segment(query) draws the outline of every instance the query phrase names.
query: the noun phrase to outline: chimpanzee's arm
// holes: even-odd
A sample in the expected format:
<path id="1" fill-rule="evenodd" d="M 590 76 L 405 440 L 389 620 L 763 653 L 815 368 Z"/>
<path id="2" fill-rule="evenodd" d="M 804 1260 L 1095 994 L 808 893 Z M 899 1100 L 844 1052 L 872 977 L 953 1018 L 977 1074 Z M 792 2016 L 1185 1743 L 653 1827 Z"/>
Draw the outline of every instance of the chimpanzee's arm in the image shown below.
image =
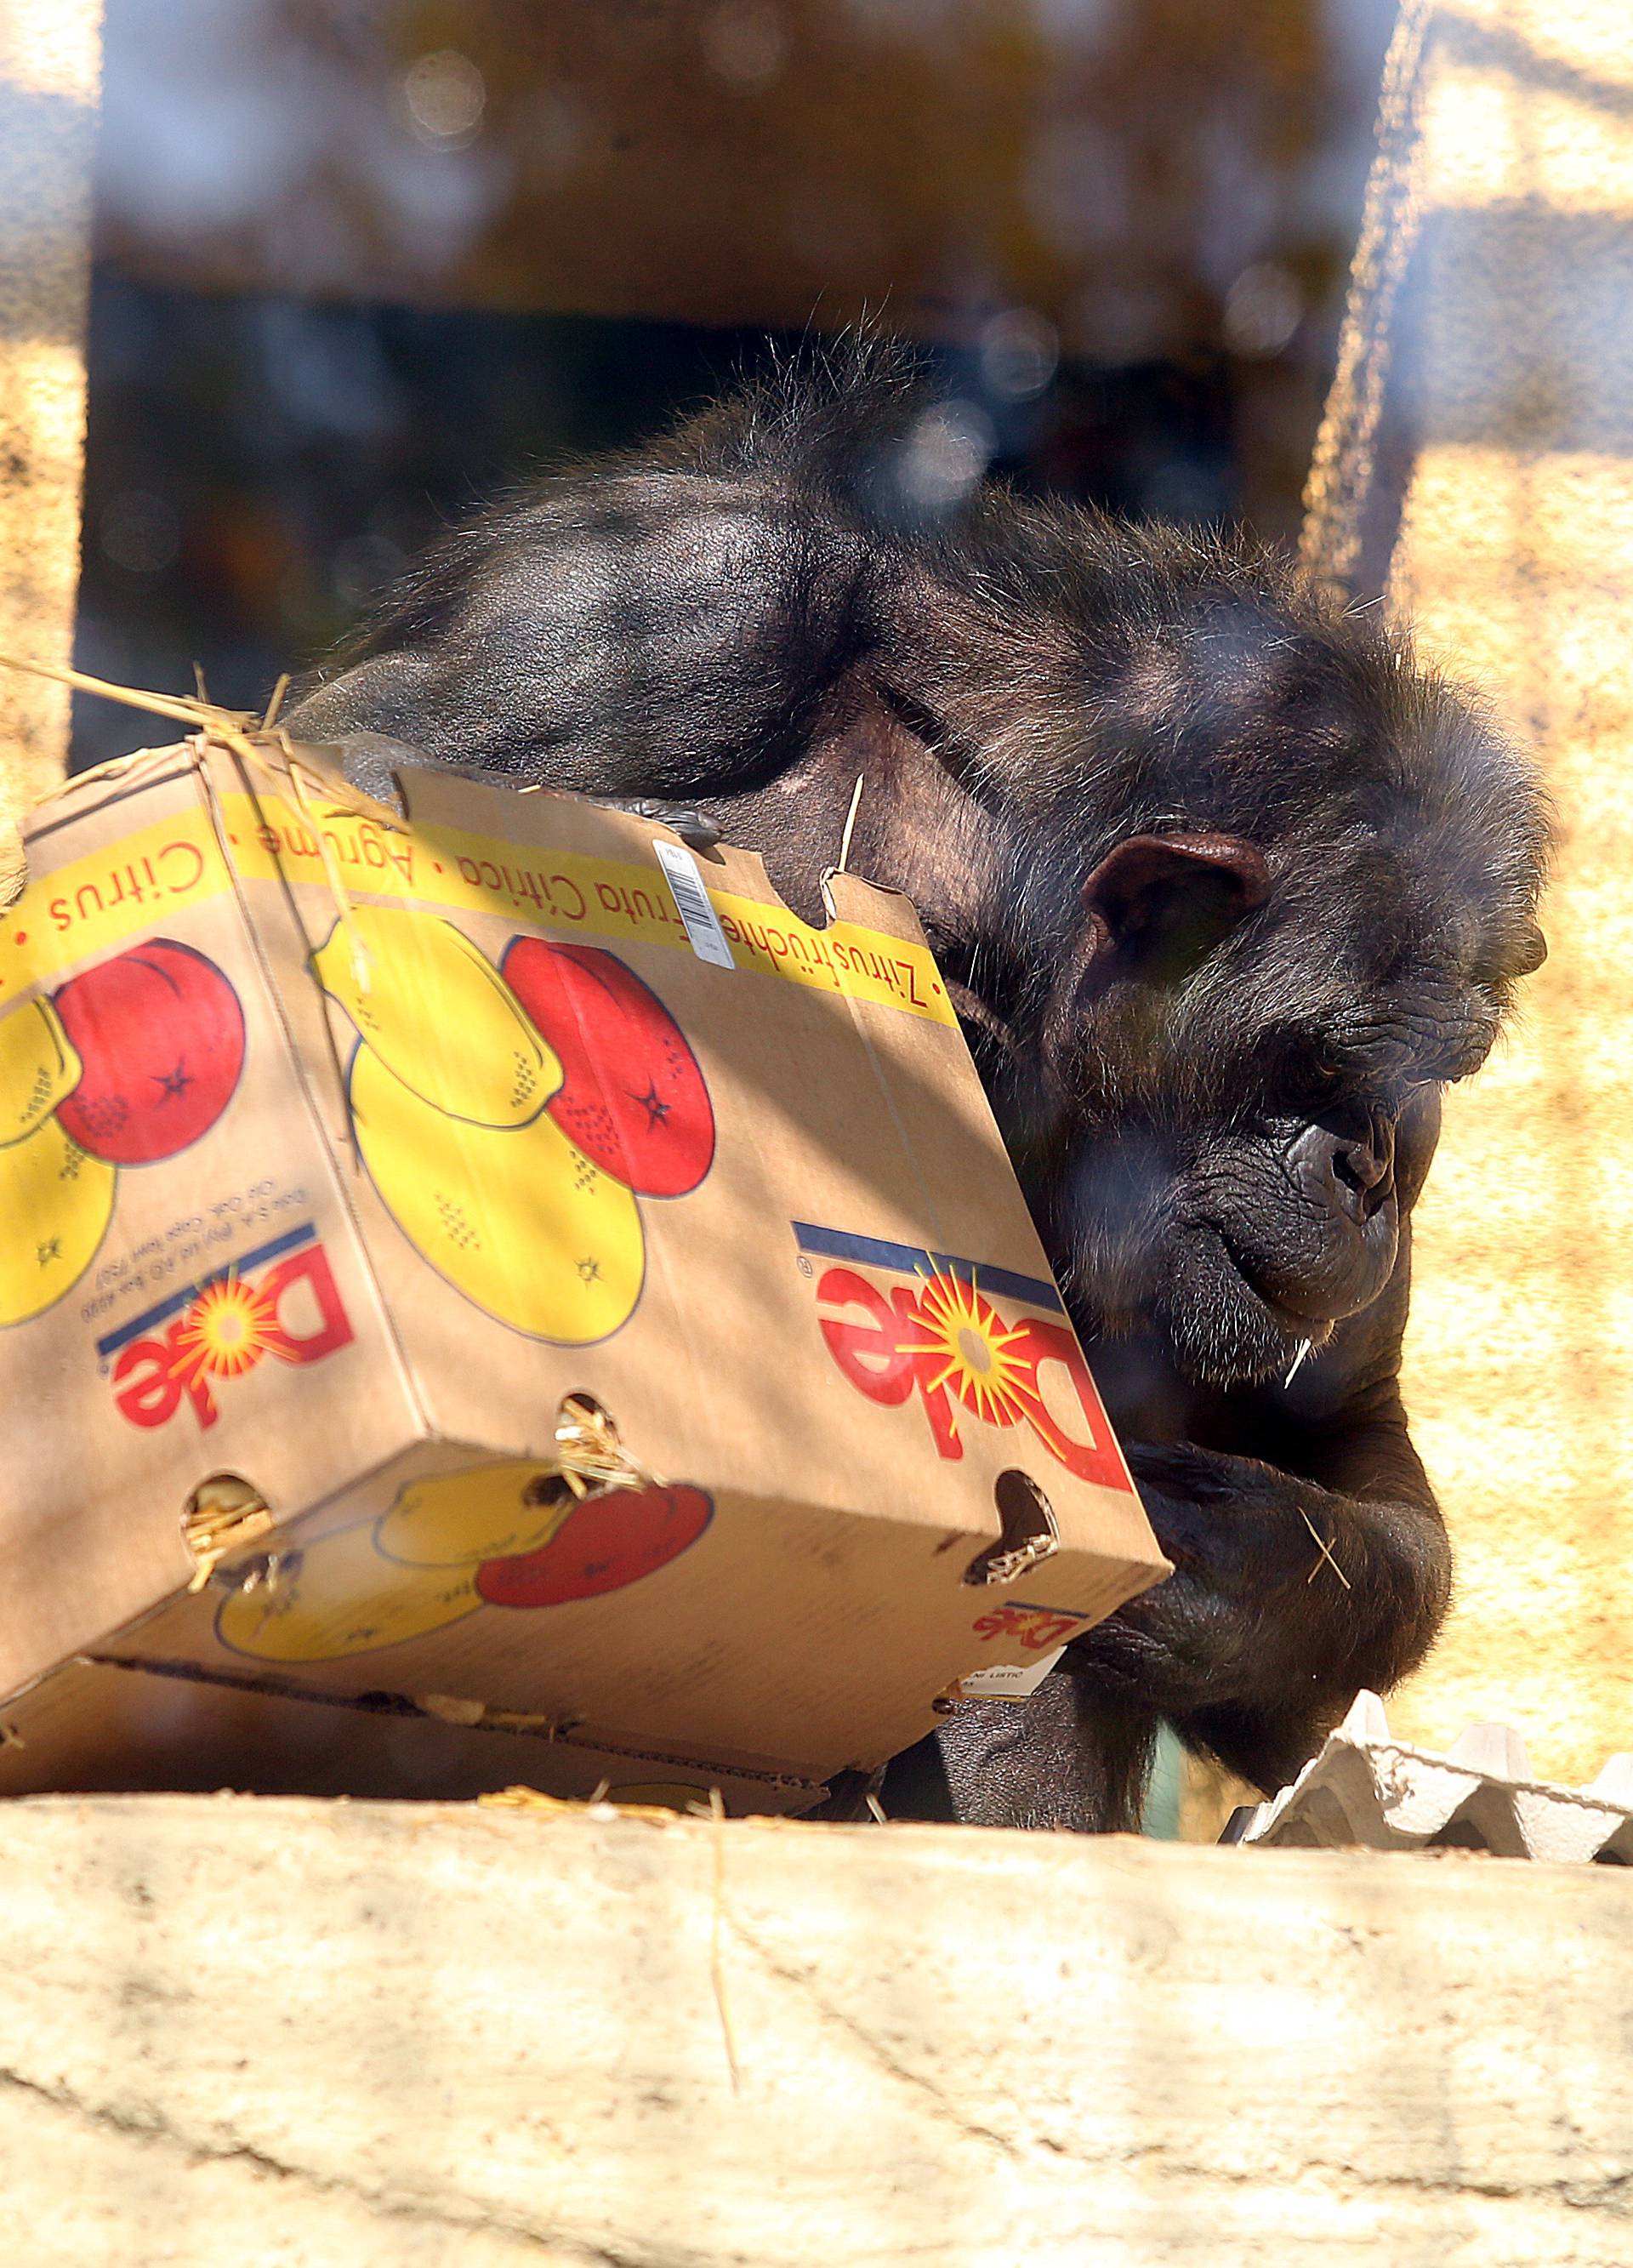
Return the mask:
<path id="1" fill-rule="evenodd" d="M 1295 1774 L 1362 1685 L 1385 1691 L 1423 1660 L 1450 1598 L 1451 1553 L 1443 1522 L 1409 1434 L 1398 1384 L 1400 1336 L 1406 1307 L 1405 1255 L 1394 1284 L 1372 1310 L 1341 1328 L 1302 1394 L 1263 1393 L 1241 1412 L 1241 1429 L 1258 1454 L 1246 1457 L 1217 1445 L 1129 1446 L 1129 1461 L 1159 1538 L 1176 1567 L 1169 1582 L 1136 1600 L 1074 1647 L 1078 1671 L 1105 1697 L 1136 1695 L 1173 1723 L 1188 1743 L 1208 1749 L 1247 1779 L 1272 1793 Z"/>
<path id="2" fill-rule="evenodd" d="M 1142 1695 L 1173 1723 L 1188 1743 L 1208 1750 L 1269 1793 L 1291 1779 L 1361 1686 L 1386 1690 L 1421 1660 L 1442 1619 L 1449 1591 L 1450 1557 L 1444 1528 L 1425 1484 L 1415 1496 L 1400 1485 L 1385 1497 L 1341 1493 L 1250 1460 L 1193 1448 L 1135 1449 L 1129 1457 L 1158 1535 L 1176 1568 L 1168 1584 L 1136 1601 L 1082 1642 L 1083 1667 L 1098 1690 Z M 1374 1444 L 1379 1465 L 1401 1464 L 1404 1425 L 1353 1435 L 1358 1459 Z"/>
<path id="3" fill-rule="evenodd" d="M 423 749 L 432 759 L 600 794 L 725 795 L 772 779 L 801 752 L 823 698 L 870 644 L 881 554 L 850 534 L 838 519 L 790 495 L 700 475 L 636 472 L 557 482 L 455 535 L 430 556 L 394 607 L 298 698 L 285 719 L 307 741 L 344 742 L 353 733 L 386 736 Z"/>
<path id="4" fill-rule="evenodd" d="M 1159 1538 L 1176 1572 L 1070 1646 L 1062 1664 L 1026 1703 L 964 1703 L 940 1732 L 894 1763 L 885 1780 L 884 1802 L 892 1815 L 957 1819 L 967 1823 L 1099 1831 L 1135 1830 L 1158 1724 L 1167 1717 L 1188 1745 L 1209 1752 L 1269 1794 L 1291 1781 L 1363 1685 L 1385 1690 L 1422 1658 L 1445 1609 L 1451 1561 L 1444 1529 L 1400 1418 L 1378 1414 L 1347 1434 L 1361 1493 L 1342 1493 L 1250 1459 L 1191 1447 L 1129 1448 L 1129 1458 Z"/>
<path id="5" fill-rule="evenodd" d="M 1225 1395 L 1199 1420 L 1209 1443 L 1124 1444 L 1151 1519 L 1176 1572 L 1078 1641 L 1028 1703 L 964 1703 L 941 1731 L 891 1765 L 883 1798 L 892 1815 L 957 1818 L 970 1823 L 1112 1830 L 1136 1828 L 1153 1741 L 1160 1720 L 1269 1793 L 1294 1777 L 1362 1685 L 1385 1690 L 1422 1660 L 1445 1614 L 1450 1586 L 1450 1545 L 1408 1432 L 1397 1379 L 1409 1267 L 1404 1248 L 1394 1281 L 1373 1307 L 1343 1325 L 1294 1386 Z M 1236 1437 L 1258 1453 L 1248 1457 L 1225 1445 Z"/>

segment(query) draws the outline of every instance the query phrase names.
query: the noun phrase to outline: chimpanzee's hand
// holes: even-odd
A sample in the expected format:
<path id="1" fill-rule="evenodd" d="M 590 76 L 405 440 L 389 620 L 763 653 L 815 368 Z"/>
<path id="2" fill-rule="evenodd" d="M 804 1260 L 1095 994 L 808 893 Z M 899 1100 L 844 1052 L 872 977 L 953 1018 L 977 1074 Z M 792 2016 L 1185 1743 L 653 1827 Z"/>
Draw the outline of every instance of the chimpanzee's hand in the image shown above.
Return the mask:
<path id="1" fill-rule="evenodd" d="M 1288 1634 L 1276 1627 L 1290 1583 L 1302 1586 L 1320 1558 L 1319 1547 L 1299 1513 L 1299 1497 L 1327 1494 L 1258 1462 L 1183 1444 L 1159 1447 L 1125 1443 L 1126 1454 L 1158 1541 L 1175 1569 L 1167 1581 L 1139 1595 L 1074 1646 L 1074 1655 L 1095 1665 L 1104 1683 L 1139 1692 L 1163 1712 L 1173 1716 L 1275 1675 L 1271 1654 L 1284 1647 Z"/>
<path id="2" fill-rule="evenodd" d="M 1155 1534 L 1176 1570 L 1167 1582 L 1141 1595 L 1073 1646 L 1069 1657 L 1076 1672 L 1108 1695 L 1137 1696 L 1247 1777 L 1271 1789 L 1292 1775 L 1362 1684 L 1385 1689 L 1413 1665 L 1443 1614 L 1449 1570 L 1444 1531 L 1431 1504 L 1349 1497 L 1262 1462 L 1189 1445 L 1132 1445 L 1126 1451 Z"/>

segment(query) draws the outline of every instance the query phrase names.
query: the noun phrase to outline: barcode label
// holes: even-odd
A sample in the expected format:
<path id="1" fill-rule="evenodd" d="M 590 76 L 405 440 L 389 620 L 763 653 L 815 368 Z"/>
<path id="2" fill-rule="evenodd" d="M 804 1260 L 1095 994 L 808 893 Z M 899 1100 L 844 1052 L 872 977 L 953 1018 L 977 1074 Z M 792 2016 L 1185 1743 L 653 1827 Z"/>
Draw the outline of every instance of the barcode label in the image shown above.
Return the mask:
<path id="1" fill-rule="evenodd" d="M 991 1697 L 1019 1701 L 1028 1698 L 1061 1659 L 1065 1649 L 1063 1646 L 1052 1650 L 1032 1663 L 999 1666 L 965 1675 L 958 1682 L 961 1694 L 969 1697 Z"/>
<path id="2" fill-rule="evenodd" d="M 654 838 L 653 848 L 670 886 L 678 911 L 695 954 L 706 962 L 727 969 L 735 968 L 734 959 L 692 852 L 681 844 Z"/>

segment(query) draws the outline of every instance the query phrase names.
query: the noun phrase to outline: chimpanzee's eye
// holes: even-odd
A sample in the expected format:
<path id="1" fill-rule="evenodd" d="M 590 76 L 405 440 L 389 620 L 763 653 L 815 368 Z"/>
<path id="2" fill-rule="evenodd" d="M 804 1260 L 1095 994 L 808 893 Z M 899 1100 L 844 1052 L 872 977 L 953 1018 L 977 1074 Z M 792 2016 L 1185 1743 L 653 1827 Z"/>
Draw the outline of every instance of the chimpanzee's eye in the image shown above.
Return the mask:
<path id="1" fill-rule="evenodd" d="M 1350 1067 L 1334 1048 L 1318 1037 L 1300 1034 L 1289 1047 L 1279 1067 L 1285 1098 L 1308 1106 L 1327 1107 L 1342 1096 L 1351 1082 Z"/>

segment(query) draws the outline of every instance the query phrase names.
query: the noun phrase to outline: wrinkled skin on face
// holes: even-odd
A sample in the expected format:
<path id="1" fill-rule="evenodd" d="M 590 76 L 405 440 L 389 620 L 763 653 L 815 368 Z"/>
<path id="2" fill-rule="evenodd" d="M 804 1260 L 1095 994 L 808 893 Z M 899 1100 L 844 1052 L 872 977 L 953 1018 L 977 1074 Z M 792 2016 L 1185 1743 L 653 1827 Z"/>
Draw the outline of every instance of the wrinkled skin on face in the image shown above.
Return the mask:
<path id="1" fill-rule="evenodd" d="M 1195 1384 L 1230 1387 L 1284 1375 L 1302 1350 L 1327 1347 L 1337 1324 L 1372 1307 L 1387 1288 L 1400 1259 L 1403 1227 L 1434 1155 L 1444 1083 L 1477 1066 L 1496 1038 L 1497 1016 L 1473 988 L 1440 974 L 1409 990 L 1361 978 L 1356 988 L 1373 1006 L 1364 1036 L 1342 1013 L 1255 1031 L 1240 1013 L 1223 1018 L 1206 1040 L 1192 1029 L 1107 1032 L 1087 1018 L 1075 1039 L 1092 1060 L 1083 1082 L 1094 1091 L 1061 1099 L 1038 1088 L 1015 1113 L 1028 1130 L 1017 1143 L 1053 1248 L 1072 1254 L 1097 1335 L 1117 1338 L 1148 1325 L 1163 1334 L 1177 1368 Z M 1104 1066 L 1135 1059 L 1143 1066 L 1138 1082 L 1108 1081 Z"/>
<path id="2" fill-rule="evenodd" d="M 1083 1268 L 1100 1289 L 1101 1331 L 1122 1336 L 1148 1316 L 1166 1336 L 1177 1365 L 1197 1383 L 1253 1382 L 1287 1370 L 1303 1345 L 1326 1345 L 1337 1322 L 1372 1305 L 1393 1276 L 1400 1246 L 1401 1182 L 1421 1182 L 1433 1148 L 1438 1115 L 1433 1093 L 1398 1105 L 1388 1100 L 1335 1106 L 1306 1121 L 1278 1115 L 1246 1131 L 1129 1131 L 1102 1148 L 1078 1150 L 1064 1165 L 1052 1204 L 1060 1246 L 1094 1256 Z"/>
<path id="3" fill-rule="evenodd" d="M 389 794 L 387 735 L 472 770 L 607 796 L 680 799 L 762 854 L 783 897 L 814 920 L 860 777 L 850 864 L 917 904 L 1173 1576 L 1075 1644 L 1027 1707 L 968 1703 L 886 1777 L 893 1813 L 1093 1829 L 1132 1824 L 1159 1722 L 1271 1791 L 1294 1773 L 1362 1684 L 1383 1690 L 1422 1659 L 1446 1609 L 1451 1555 L 1398 1393 L 1413 1206 L 1435 1145 L 1441 1090 L 1485 1059 L 1520 977 L 1542 958 L 1534 917 L 1548 834 L 1537 783 L 1471 705 L 1416 664 L 1403 638 L 1332 607 L 1273 557 L 988 492 L 935 511 L 910 491 L 922 394 L 864 354 L 721 406 L 638 457 L 554 479 L 451 539 L 297 703 L 292 730 L 346 746 L 359 784 Z"/>

